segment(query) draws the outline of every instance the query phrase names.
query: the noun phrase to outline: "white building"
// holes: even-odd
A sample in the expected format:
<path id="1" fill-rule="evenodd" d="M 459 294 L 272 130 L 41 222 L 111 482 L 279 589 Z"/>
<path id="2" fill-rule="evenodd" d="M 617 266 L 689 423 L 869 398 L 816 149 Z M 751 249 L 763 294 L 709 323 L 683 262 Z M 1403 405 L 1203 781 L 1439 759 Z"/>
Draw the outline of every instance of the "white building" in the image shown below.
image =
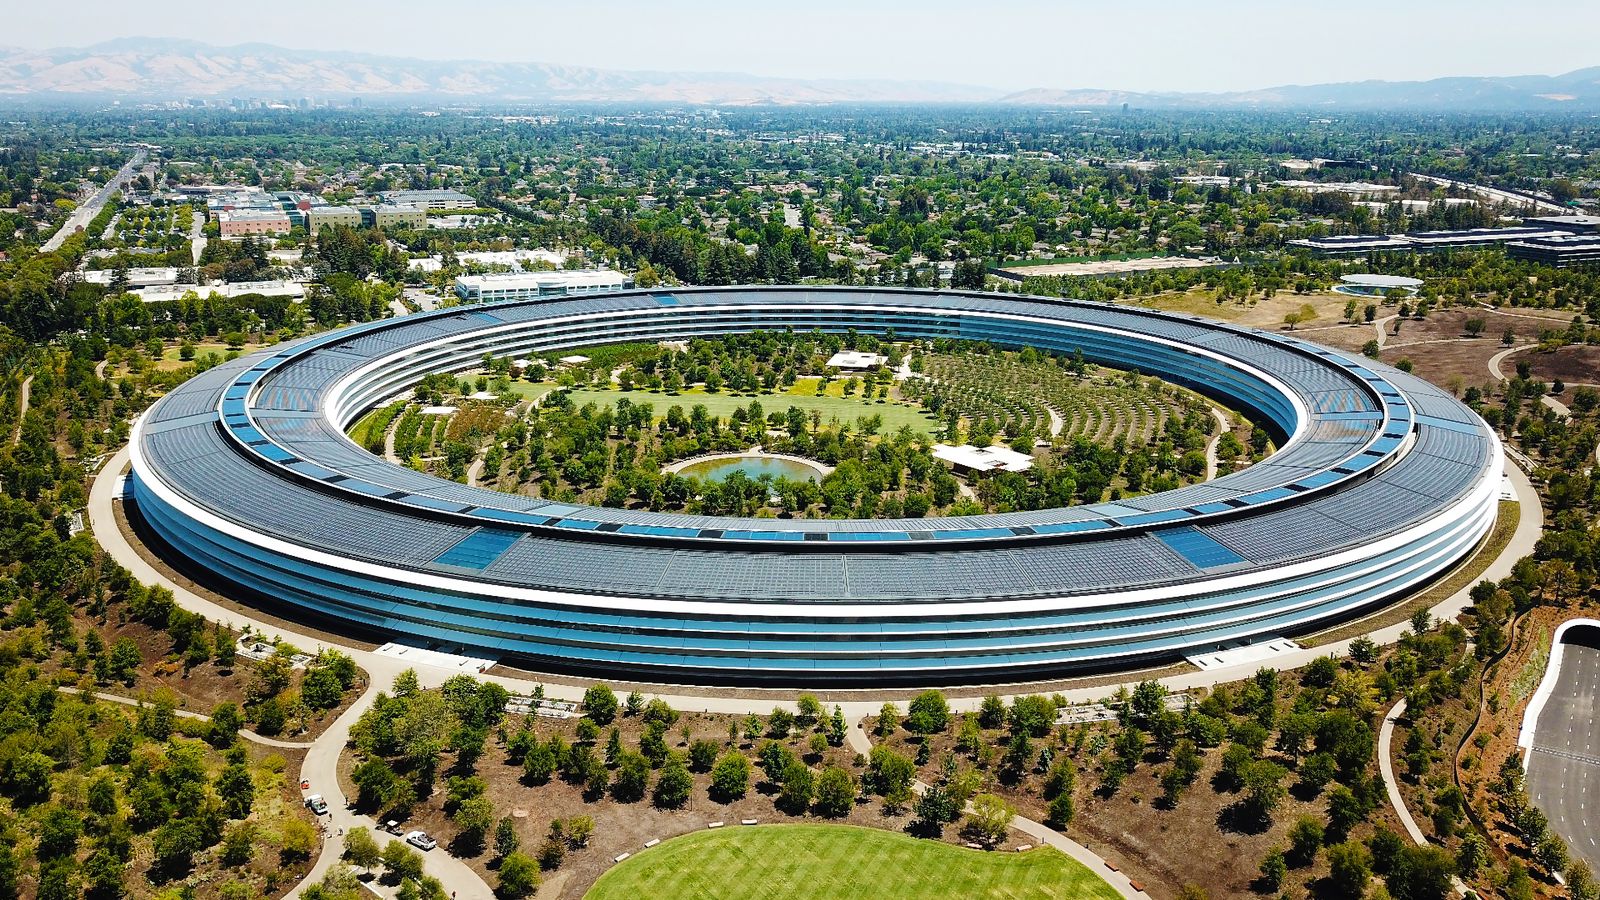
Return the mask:
<path id="1" fill-rule="evenodd" d="M 165 286 L 177 284 L 180 270 L 172 267 L 152 267 L 148 268 L 131 268 L 126 271 L 127 286 L 133 289 L 155 286 Z M 109 286 L 114 277 L 114 270 L 90 270 L 83 273 L 83 281 L 103 286 Z"/>
<path id="2" fill-rule="evenodd" d="M 599 293 L 621 290 L 633 287 L 633 280 L 629 276 L 610 270 L 568 270 L 559 271 L 457 276 L 453 289 L 458 297 L 467 302 L 513 300 Z"/>
<path id="3" fill-rule="evenodd" d="M 854 371 L 866 371 L 876 369 L 883 365 L 888 361 L 886 356 L 872 353 L 853 351 L 840 351 L 829 358 L 826 364 L 828 367 Z"/>
<path id="4" fill-rule="evenodd" d="M 413 206 L 426 211 L 477 208 L 479 205 L 475 199 L 458 191 L 446 189 L 442 190 L 401 190 L 386 192 L 381 195 L 386 203 Z"/>
<path id="5" fill-rule="evenodd" d="M 937 444 L 931 449 L 934 458 L 948 463 L 958 471 L 977 472 L 992 472 L 996 471 L 1021 472 L 1032 469 L 1033 459 L 1029 454 L 1021 453 L 999 445 L 980 448 L 970 445 L 953 445 Z"/>

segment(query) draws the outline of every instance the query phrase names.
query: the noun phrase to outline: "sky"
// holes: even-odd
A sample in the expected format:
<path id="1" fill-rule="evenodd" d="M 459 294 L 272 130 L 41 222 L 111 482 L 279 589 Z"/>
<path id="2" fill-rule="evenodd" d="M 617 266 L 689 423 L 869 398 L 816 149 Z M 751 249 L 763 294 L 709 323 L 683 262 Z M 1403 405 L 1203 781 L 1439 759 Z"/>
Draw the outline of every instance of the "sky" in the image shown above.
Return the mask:
<path id="1" fill-rule="evenodd" d="M 205 0 L 72 0 L 70 16 L 53 3 L 12 3 L 0 44 L 35 48 L 84 46 L 116 37 L 175 37 L 223 45 L 257 41 L 300 49 L 343 50 L 409 57 L 544 62 L 614 69 L 735 72 L 799 78 L 879 78 L 954 82 L 1000 88 L 1099 88 L 1140 91 L 1214 91 L 1366 79 L 1411 80 L 1453 75 L 1555 74 L 1600 64 L 1600 3 L 1593 0 L 1153 0 L 793 0 L 782 2 L 707 0 L 477 0 L 275 0 L 266 4 Z"/>

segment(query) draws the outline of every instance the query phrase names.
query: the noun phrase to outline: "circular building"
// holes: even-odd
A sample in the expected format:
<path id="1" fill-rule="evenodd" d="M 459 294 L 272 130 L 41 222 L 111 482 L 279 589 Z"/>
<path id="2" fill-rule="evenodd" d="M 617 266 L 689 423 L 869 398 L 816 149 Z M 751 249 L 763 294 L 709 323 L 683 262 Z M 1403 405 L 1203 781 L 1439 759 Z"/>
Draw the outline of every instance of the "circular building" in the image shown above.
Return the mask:
<path id="1" fill-rule="evenodd" d="M 1354 274 L 1341 277 L 1341 284 L 1334 288 L 1336 292 L 1365 298 L 1385 298 L 1390 291 L 1397 290 L 1408 296 L 1416 296 L 1424 282 L 1420 279 L 1402 276 L 1375 274 Z"/>
<path id="2" fill-rule="evenodd" d="M 130 513 L 161 554 L 221 589 L 330 626 L 567 671 L 670 681 L 870 684 L 998 681 L 1149 663 L 1245 640 L 1307 632 L 1367 611 L 1426 585 L 1474 549 L 1495 522 L 1502 461 L 1497 438 L 1471 410 L 1426 381 L 1295 338 L 1133 308 L 987 294 L 854 288 L 774 287 L 652 290 L 452 308 L 342 329 L 239 359 L 203 373 L 154 404 L 134 428 Z M 900 339 L 958 338 L 1084 354 L 1091 361 L 1157 375 L 1249 411 L 1274 432 L 1280 451 L 1249 469 L 1169 492 L 1075 507 L 966 517 L 889 520 L 742 519 L 588 507 L 471 488 L 384 462 L 344 436 L 349 422 L 432 372 L 476 367 L 486 353 L 511 357 L 614 342 L 682 339 L 763 329 L 890 332 Z"/>

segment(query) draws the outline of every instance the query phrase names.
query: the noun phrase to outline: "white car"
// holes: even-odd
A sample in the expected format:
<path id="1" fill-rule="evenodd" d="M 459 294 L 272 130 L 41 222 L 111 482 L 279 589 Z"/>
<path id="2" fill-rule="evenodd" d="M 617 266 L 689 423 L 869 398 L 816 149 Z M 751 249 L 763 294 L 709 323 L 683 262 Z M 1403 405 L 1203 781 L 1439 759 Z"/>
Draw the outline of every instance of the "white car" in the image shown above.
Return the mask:
<path id="1" fill-rule="evenodd" d="M 313 794 L 306 799 L 305 805 L 312 810 L 315 815 L 321 816 L 328 812 L 328 807 L 326 801 L 320 794 Z"/>
<path id="2" fill-rule="evenodd" d="M 404 839 L 407 843 L 424 851 L 428 851 L 437 846 L 437 841 L 424 832 L 419 830 L 414 830 L 405 835 Z"/>

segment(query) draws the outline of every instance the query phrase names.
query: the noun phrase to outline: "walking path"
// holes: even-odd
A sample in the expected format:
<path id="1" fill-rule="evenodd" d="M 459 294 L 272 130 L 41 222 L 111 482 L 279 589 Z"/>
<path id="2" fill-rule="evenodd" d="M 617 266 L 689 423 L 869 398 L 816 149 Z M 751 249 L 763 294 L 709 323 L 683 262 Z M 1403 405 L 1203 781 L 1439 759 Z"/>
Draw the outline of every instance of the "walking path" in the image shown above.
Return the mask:
<path id="1" fill-rule="evenodd" d="M 303 749 L 313 747 L 313 741 L 287 741 L 263 736 L 249 729 L 239 729 L 237 734 L 247 740 L 267 746 L 289 749 Z M 138 707 L 148 706 L 147 701 L 104 692 L 88 691 L 69 686 L 61 686 L 57 688 L 62 692 L 80 695 L 87 695 L 100 700 Z M 177 717 L 206 722 L 211 722 L 211 716 L 175 708 L 174 713 Z"/>
<path id="2" fill-rule="evenodd" d="M 1035 839 L 1064 853 L 1084 866 L 1123 896 L 1132 900 L 1147 900 L 1147 895 L 1135 888 L 1127 875 L 1109 866 L 1106 860 L 1095 852 L 1042 823 L 1018 815 L 1013 818 L 1011 827 Z M 870 754 L 872 747 L 870 740 L 861 725 L 861 718 L 855 718 L 846 732 L 846 742 L 852 750 L 864 756 Z M 913 782 L 912 789 L 919 796 L 929 790 L 930 785 L 918 780 Z"/>
<path id="3" fill-rule="evenodd" d="M 1403 717 L 1408 704 L 1403 697 L 1391 709 L 1383 720 L 1378 737 L 1378 758 L 1380 770 L 1389 800 L 1401 821 L 1404 828 L 1414 843 L 1425 847 L 1429 842 L 1406 806 L 1393 768 L 1391 748 L 1395 723 Z M 1452 876 L 1452 882 L 1458 894 L 1466 897 L 1467 887 L 1459 877 Z"/>
<path id="4" fill-rule="evenodd" d="M 1391 322 L 1399 318 L 1398 314 L 1377 319 L 1372 323 L 1376 331 L 1376 340 L 1380 350 L 1386 346 L 1388 335 L 1388 330 L 1386 326 Z"/>
<path id="5" fill-rule="evenodd" d="M 23 424 L 26 415 L 29 409 L 31 397 L 31 384 L 34 376 L 30 374 L 23 381 L 19 390 L 19 403 L 17 419 L 11 440 L 12 445 L 16 445 L 20 443 Z"/>
<path id="6" fill-rule="evenodd" d="M 1502 381 L 1508 380 L 1502 368 L 1504 360 L 1512 354 L 1538 346 L 1537 344 L 1525 344 L 1512 347 L 1495 354 L 1488 362 L 1489 373 L 1497 380 Z M 1545 393 L 1540 398 L 1540 402 L 1546 407 L 1552 410 L 1560 417 L 1565 418 L 1570 417 L 1570 409 L 1561 401 Z M 1597 457 L 1600 457 L 1600 446 L 1597 446 Z"/>
<path id="7" fill-rule="evenodd" d="M 1217 453 L 1221 438 L 1231 430 L 1231 424 L 1226 415 L 1216 407 L 1212 407 L 1211 412 L 1219 426 L 1219 430 L 1208 441 L 1205 452 L 1206 458 L 1206 480 L 1208 481 L 1216 478 L 1219 465 Z"/>

